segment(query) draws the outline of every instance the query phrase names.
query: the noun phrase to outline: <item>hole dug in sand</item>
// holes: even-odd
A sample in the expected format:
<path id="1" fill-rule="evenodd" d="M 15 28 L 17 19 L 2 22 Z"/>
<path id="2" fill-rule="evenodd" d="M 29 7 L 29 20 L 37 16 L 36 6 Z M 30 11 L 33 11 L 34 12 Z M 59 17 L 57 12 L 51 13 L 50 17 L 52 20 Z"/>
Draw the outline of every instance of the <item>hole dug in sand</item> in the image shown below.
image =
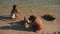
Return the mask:
<path id="1" fill-rule="evenodd" d="M 51 21 L 55 20 L 56 18 L 48 14 L 44 14 L 46 15 L 41 16 L 44 20 Z"/>

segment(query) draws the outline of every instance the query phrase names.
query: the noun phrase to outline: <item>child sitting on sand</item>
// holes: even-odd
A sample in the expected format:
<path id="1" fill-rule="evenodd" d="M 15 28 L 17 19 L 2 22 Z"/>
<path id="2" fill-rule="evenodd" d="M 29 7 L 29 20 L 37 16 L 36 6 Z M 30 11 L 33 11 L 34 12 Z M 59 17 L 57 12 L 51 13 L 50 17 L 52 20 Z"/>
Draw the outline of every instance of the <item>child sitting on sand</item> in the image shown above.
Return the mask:
<path id="1" fill-rule="evenodd" d="M 13 5 L 13 8 L 11 12 L 11 18 L 14 20 L 20 19 L 21 17 L 18 13 L 16 7 L 16 5 Z"/>

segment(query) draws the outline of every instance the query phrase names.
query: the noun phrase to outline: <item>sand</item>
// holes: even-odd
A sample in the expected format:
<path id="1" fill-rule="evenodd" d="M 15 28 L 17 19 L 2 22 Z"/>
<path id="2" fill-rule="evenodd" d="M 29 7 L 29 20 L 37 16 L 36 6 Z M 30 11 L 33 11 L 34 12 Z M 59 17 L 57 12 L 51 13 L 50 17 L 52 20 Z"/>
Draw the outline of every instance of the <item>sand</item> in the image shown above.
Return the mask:
<path id="1" fill-rule="evenodd" d="M 30 15 L 34 15 L 40 17 L 41 21 L 42 19 L 43 24 L 44 28 L 43 26 L 43 31 L 41 32 L 37 32 L 37 33 L 30 31 L 25 30 L 24 28 L 20 29 L 21 27 L 14 25 L 8 24 L 10 23 L 14 23 L 12 22 L 16 23 L 15 22 L 9 19 L 7 19 L 3 18 L 8 16 L 9 18 L 10 14 L 11 10 L 12 10 L 12 6 L 1 6 L 0 9 L 0 34 L 54 34 L 57 33 L 58 34 L 59 31 L 60 33 L 60 5 L 42 5 L 40 6 L 32 6 L 34 7 L 30 6 L 17 6 L 17 9 L 20 14 L 20 11 L 22 15 L 27 17 L 27 19 Z M 41 16 L 45 15 L 43 14 L 49 14 L 55 17 L 56 19 L 53 21 L 47 21 L 41 18 Z M 56 33 L 54 33 L 54 32 L 55 32 Z"/>

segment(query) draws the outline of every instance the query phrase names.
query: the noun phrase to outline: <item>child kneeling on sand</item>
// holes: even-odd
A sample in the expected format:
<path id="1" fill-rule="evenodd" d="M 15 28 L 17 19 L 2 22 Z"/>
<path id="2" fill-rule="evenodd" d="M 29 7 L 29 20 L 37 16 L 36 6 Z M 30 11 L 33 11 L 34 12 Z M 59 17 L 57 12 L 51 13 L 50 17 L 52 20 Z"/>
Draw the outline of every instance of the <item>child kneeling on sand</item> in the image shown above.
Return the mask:
<path id="1" fill-rule="evenodd" d="M 31 15 L 28 20 L 27 23 L 27 24 L 31 24 L 29 25 L 31 26 L 37 31 L 41 31 L 43 29 L 43 25 L 40 19 L 40 18 L 37 17 L 33 15 Z M 31 23 L 29 23 L 30 20 Z"/>

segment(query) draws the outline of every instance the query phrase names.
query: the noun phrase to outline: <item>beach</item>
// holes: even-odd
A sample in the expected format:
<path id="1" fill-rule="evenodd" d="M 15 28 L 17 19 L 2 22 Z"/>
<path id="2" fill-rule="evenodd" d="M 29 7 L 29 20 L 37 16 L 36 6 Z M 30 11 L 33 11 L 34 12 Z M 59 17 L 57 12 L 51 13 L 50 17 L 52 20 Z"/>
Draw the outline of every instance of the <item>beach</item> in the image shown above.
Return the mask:
<path id="1" fill-rule="evenodd" d="M 40 18 L 43 23 L 43 31 L 41 32 L 37 32 L 37 33 L 27 30 L 23 29 L 25 28 L 18 27 L 20 26 L 9 24 L 12 23 L 17 23 L 9 19 L 6 19 L 6 17 L 9 17 L 11 13 L 12 7 L 14 3 L 11 5 L 7 3 L 8 4 L 4 4 L 4 3 L 0 5 L 0 34 L 56 34 L 60 33 L 60 5 L 58 3 L 54 4 L 55 3 L 51 4 L 48 5 L 47 3 L 46 5 L 42 4 L 43 5 L 35 4 L 28 4 L 24 5 L 26 4 L 21 5 L 23 4 L 19 5 L 18 6 L 19 2 L 17 5 L 17 11 L 23 15 L 24 16 L 28 18 L 29 18 L 30 15 L 34 15 Z M 40 17 L 46 14 L 49 14 L 55 17 L 56 19 L 52 21 L 47 21 Z"/>

